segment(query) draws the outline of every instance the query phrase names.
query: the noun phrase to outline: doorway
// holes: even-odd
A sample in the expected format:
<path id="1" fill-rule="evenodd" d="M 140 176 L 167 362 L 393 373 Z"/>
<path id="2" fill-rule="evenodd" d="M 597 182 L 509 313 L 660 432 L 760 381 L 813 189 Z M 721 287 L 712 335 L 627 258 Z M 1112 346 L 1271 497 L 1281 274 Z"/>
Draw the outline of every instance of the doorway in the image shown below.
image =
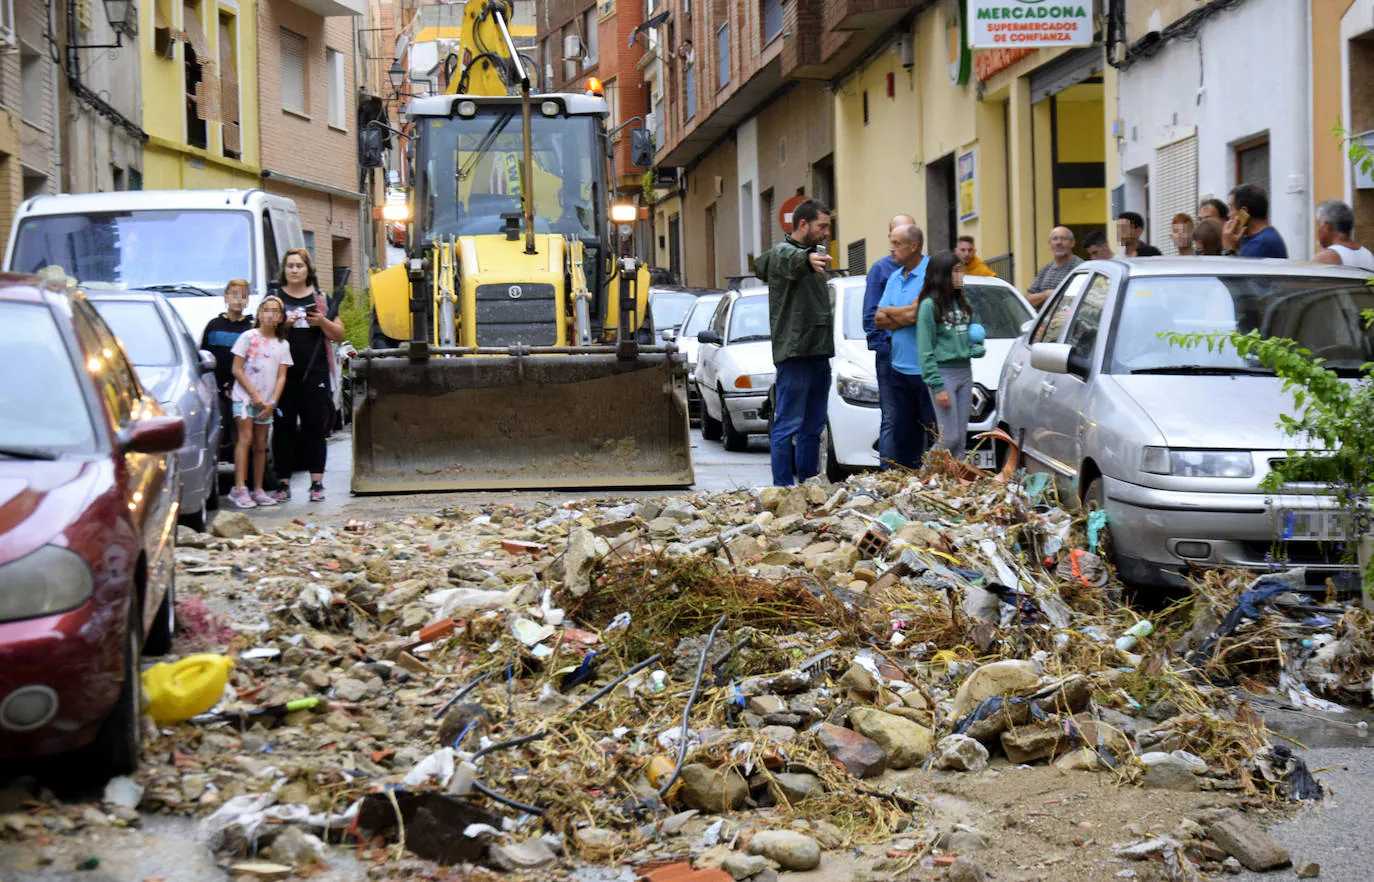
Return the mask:
<path id="1" fill-rule="evenodd" d="M 669 269 L 675 281 L 679 284 L 683 282 L 681 261 L 681 221 L 680 214 L 674 213 L 668 219 L 668 244 Z"/>
<path id="2" fill-rule="evenodd" d="M 957 197 L 954 153 L 950 153 L 926 164 L 926 252 L 931 253 L 953 249 L 957 232 Z"/>
<path id="3" fill-rule="evenodd" d="M 717 207 L 714 203 L 705 210 L 706 232 L 704 241 L 705 249 L 705 258 L 704 263 L 707 273 L 706 287 L 714 287 L 718 286 L 716 267 L 716 219 Z"/>

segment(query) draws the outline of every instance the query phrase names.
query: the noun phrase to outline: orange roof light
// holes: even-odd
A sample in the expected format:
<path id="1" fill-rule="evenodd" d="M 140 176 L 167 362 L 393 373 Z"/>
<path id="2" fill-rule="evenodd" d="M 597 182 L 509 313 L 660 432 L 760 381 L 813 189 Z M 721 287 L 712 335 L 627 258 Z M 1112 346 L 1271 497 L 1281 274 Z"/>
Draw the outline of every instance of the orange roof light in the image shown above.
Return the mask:
<path id="1" fill-rule="evenodd" d="M 598 97 L 604 96 L 604 87 L 602 81 L 596 77 L 588 77 L 586 84 L 586 90 L 588 94 Z"/>

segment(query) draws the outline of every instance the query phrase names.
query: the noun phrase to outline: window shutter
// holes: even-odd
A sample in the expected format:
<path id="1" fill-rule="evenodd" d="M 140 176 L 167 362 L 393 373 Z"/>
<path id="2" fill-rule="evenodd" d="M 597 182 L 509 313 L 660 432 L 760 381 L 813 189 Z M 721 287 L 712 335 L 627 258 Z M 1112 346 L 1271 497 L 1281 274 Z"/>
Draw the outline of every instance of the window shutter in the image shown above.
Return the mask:
<path id="1" fill-rule="evenodd" d="M 223 132 L 223 146 L 225 150 L 237 153 L 241 151 L 239 92 L 233 42 L 229 22 L 221 20 L 219 29 L 220 67 L 220 92 L 221 114 L 224 125 Z"/>
<path id="2" fill-rule="evenodd" d="M 282 28 L 280 49 L 281 61 L 281 84 L 283 109 L 301 115 L 306 115 L 307 111 L 305 96 L 305 38 Z"/>
<path id="3" fill-rule="evenodd" d="M 1197 165 L 1197 137 L 1193 135 L 1161 147 L 1156 150 L 1154 191 L 1155 205 L 1151 243 L 1167 256 L 1177 255 L 1178 250 L 1172 239 L 1172 221 L 1174 216 L 1181 213 L 1193 218 L 1198 206 Z"/>

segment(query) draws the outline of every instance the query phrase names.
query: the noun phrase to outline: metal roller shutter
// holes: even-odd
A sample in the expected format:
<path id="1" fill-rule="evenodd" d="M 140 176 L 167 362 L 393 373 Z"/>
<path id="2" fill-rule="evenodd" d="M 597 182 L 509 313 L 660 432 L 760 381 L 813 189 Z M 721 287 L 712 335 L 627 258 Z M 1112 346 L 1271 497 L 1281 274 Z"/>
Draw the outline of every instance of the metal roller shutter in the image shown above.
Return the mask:
<path id="1" fill-rule="evenodd" d="M 1197 164 L 1197 137 L 1192 135 L 1156 149 L 1155 178 L 1152 186 L 1155 203 L 1151 241 L 1166 256 L 1178 255 L 1178 250 L 1172 239 L 1172 221 L 1174 216 L 1181 213 L 1193 217 L 1198 205 Z"/>

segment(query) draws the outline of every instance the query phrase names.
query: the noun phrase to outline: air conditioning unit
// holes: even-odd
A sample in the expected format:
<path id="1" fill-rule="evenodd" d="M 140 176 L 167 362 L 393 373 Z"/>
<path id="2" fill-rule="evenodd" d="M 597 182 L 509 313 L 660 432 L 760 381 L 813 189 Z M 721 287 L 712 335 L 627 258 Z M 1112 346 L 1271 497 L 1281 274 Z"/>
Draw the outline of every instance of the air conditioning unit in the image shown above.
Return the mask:
<path id="1" fill-rule="evenodd" d="M 581 37 L 575 34 L 564 36 L 564 47 L 563 54 L 564 60 L 581 60 L 584 54 L 583 50 Z"/>

